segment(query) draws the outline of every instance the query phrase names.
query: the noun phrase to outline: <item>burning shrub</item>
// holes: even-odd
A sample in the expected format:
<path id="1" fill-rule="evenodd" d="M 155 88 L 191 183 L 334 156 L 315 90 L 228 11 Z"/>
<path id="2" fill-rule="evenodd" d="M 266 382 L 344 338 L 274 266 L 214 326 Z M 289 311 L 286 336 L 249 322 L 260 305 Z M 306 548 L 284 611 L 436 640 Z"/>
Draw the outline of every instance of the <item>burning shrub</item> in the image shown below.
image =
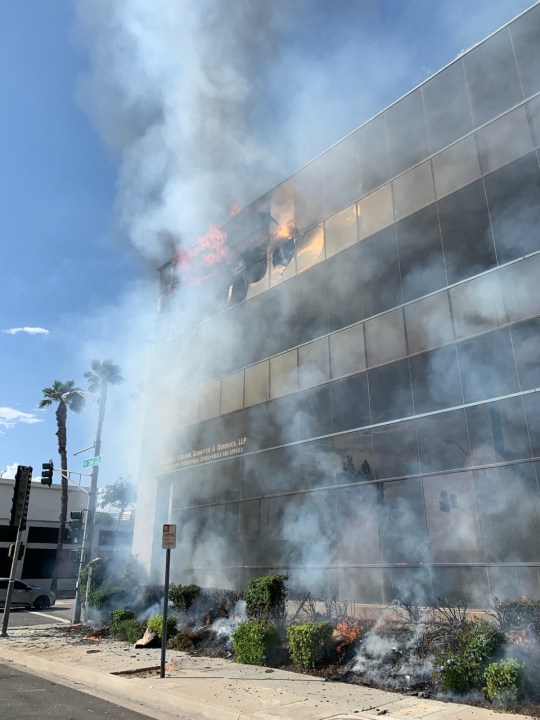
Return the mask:
<path id="1" fill-rule="evenodd" d="M 113 628 L 111 625 L 111 633 L 115 639 L 135 643 L 144 635 L 144 625 L 135 619 L 126 619 L 119 621 Z"/>
<path id="2" fill-rule="evenodd" d="M 174 609 L 182 611 L 186 611 L 190 609 L 195 600 L 199 598 L 201 594 L 201 588 L 197 585 L 194 584 L 190 585 L 172 585 L 169 590 L 169 598 L 172 603 Z"/>
<path id="3" fill-rule="evenodd" d="M 305 669 L 314 668 L 326 659 L 329 653 L 332 643 L 332 628 L 329 622 L 313 622 L 289 627 L 287 632 L 289 643 L 289 653 L 294 663 Z"/>
<path id="4" fill-rule="evenodd" d="M 168 640 L 167 645 L 168 649 L 178 650 L 186 652 L 193 652 L 195 648 L 195 645 L 190 631 L 184 630 L 180 630 Z"/>
<path id="5" fill-rule="evenodd" d="M 131 620 L 135 618 L 135 614 L 132 610 L 128 609 L 117 609 L 110 613 L 109 623 L 112 631 L 122 622 L 126 620 Z"/>
<path id="6" fill-rule="evenodd" d="M 241 623 L 235 628 L 232 634 L 233 645 L 236 661 L 244 664 L 265 665 L 272 653 L 276 650 L 279 645 L 280 639 L 279 634 L 275 627 L 264 621 L 249 620 Z"/>
<path id="7" fill-rule="evenodd" d="M 162 613 L 151 616 L 147 622 L 148 629 L 155 633 L 156 637 L 162 638 L 163 617 Z M 167 616 L 167 637 L 171 637 L 175 635 L 177 631 L 177 623 L 176 618 L 172 616 Z"/>
<path id="8" fill-rule="evenodd" d="M 540 600 L 532 600 L 527 598 L 523 598 L 501 601 L 497 598 L 495 598 L 491 614 L 497 621 L 502 631 L 511 634 L 518 634 L 523 631 L 532 633 L 536 638 L 540 640 Z"/>
<path id="9" fill-rule="evenodd" d="M 246 613 L 249 618 L 261 621 L 273 621 L 281 625 L 284 625 L 285 615 L 285 608 L 287 595 L 286 582 L 288 578 L 286 575 L 274 574 L 270 574 L 250 579 L 248 583 L 248 587 L 245 595 L 246 607 Z"/>
<path id="10" fill-rule="evenodd" d="M 508 707 L 517 703 L 522 699 L 524 690 L 525 680 L 525 675 L 524 666 L 513 658 L 489 664 L 485 672 L 485 678 L 486 686 L 484 690 L 489 699 L 504 707 Z"/>
<path id="11" fill-rule="evenodd" d="M 458 640 L 458 650 L 454 653 L 444 653 L 438 656 L 435 663 L 434 679 L 439 690 L 465 693 L 474 689 L 481 689 L 485 670 L 487 663 L 502 645 L 504 638 L 501 632 L 495 626 L 484 620 L 483 620 L 468 627 Z"/>

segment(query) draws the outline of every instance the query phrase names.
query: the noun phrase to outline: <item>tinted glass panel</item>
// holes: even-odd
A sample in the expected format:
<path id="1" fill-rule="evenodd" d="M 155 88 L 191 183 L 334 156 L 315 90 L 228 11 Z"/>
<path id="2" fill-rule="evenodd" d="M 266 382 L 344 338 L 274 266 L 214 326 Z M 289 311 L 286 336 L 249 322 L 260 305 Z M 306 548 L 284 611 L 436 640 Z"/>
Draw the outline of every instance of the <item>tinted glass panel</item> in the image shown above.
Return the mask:
<path id="1" fill-rule="evenodd" d="M 536 153 L 519 160 L 487 177 L 485 183 L 499 263 L 503 263 L 539 249 L 540 245 L 540 235 L 538 231 L 540 220 L 540 174 Z"/>
<path id="2" fill-rule="evenodd" d="M 508 162 L 529 152 L 533 146 L 528 120 L 525 107 L 519 107 L 481 129 L 477 133 L 478 144 L 483 173 L 487 173 Z"/>
<path id="3" fill-rule="evenodd" d="M 499 273 L 505 302 L 510 322 L 540 314 L 540 294 L 538 290 L 538 279 L 540 275 L 540 254 L 502 269 Z"/>
<path id="4" fill-rule="evenodd" d="M 335 436 L 333 439 L 335 451 L 339 455 L 341 462 L 341 466 L 336 481 L 339 484 L 347 484 L 372 480 L 375 478 L 373 451 L 372 435 L 371 431 L 359 431 Z"/>
<path id="5" fill-rule="evenodd" d="M 521 389 L 531 389 L 540 387 L 540 361 L 539 357 L 540 345 L 540 317 L 513 327 L 511 332 Z"/>
<path id="6" fill-rule="evenodd" d="M 457 344 L 464 394 L 464 398 L 466 403 L 512 393 L 518 390 L 517 374 L 509 331 L 504 329 L 470 340 Z"/>
<path id="7" fill-rule="evenodd" d="M 434 291 L 446 284 L 446 278 L 438 216 L 436 207 L 432 206 L 413 215 L 397 224 L 397 235 L 403 292 L 403 298 L 405 302 Z"/>
<path id="8" fill-rule="evenodd" d="M 392 198 L 391 185 L 386 185 L 365 197 L 358 204 L 358 224 L 359 238 L 362 239 L 374 233 L 391 224 L 394 220 L 394 214 Z"/>
<path id="9" fill-rule="evenodd" d="M 439 213 L 446 266 L 449 282 L 453 283 L 492 267 L 496 264 L 495 251 L 490 226 L 485 195 L 482 183 L 478 182 L 444 199 L 439 202 Z"/>
<path id="10" fill-rule="evenodd" d="M 443 476 L 424 478 L 424 493 L 431 553 L 432 562 L 464 563 L 481 561 L 483 557 L 481 541 L 481 534 L 472 473 L 454 473 Z"/>
<path id="11" fill-rule="evenodd" d="M 483 464 L 526 458 L 530 456 L 530 448 L 525 421 L 522 399 L 518 397 L 472 407 L 466 409 L 474 465 Z"/>
<path id="12" fill-rule="evenodd" d="M 459 60 L 439 73 L 422 87 L 427 122 L 430 147 L 432 153 L 436 152 L 468 132 L 472 129 L 472 120 L 462 60 Z M 452 98 L 452 102 L 448 102 L 448 98 Z"/>
<path id="13" fill-rule="evenodd" d="M 431 163 L 428 161 L 407 172 L 398 178 L 393 182 L 395 213 L 396 221 L 412 213 L 429 204 L 435 200 L 435 196 L 431 166 Z"/>
<path id="14" fill-rule="evenodd" d="M 423 413 L 462 404 L 462 397 L 460 377 L 455 346 L 452 346 L 436 350 L 416 356 L 410 359 L 410 365 L 412 381 L 415 413 Z"/>
<path id="15" fill-rule="evenodd" d="M 378 604 L 384 602 L 383 595 L 383 570 L 379 568 L 361 568 L 351 567 L 343 570 L 340 576 L 340 598 L 344 600 Z"/>
<path id="16" fill-rule="evenodd" d="M 194 388 L 194 389 L 187 391 L 180 396 L 178 407 L 178 422 L 180 426 L 190 425 L 197 422 L 198 416 L 199 388 Z"/>
<path id="17" fill-rule="evenodd" d="M 422 483 L 420 479 L 410 479 L 402 481 L 380 484 L 379 512 L 383 561 L 394 563 L 411 563 L 426 562 L 428 558 L 428 545 L 425 514 L 422 489 Z"/>
<path id="18" fill-rule="evenodd" d="M 367 376 L 365 373 L 332 384 L 332 398 L 333 420 L 334 431 L 337 432 L 363 426 L 369 424 L 369 401 L 367 385 Z"/>
<path id="19" fill-rule="evenodd" d="M 298 237 L 296 243 L 296 262 L 297 272 L 301 272 L 305 270 L 318 262 L 323 258 L 324 244 L 324 235 L 323 226 L 320 225 L 309 232 Z"/>
<path id="20" fill-rule="evenodd" d="M 308 489 L 330 486 L 334 485 L 336 477 L 340 472 L 341 467 L 340 456 L 336 453 L 332 439 L 326 439 L 313 442 L 307 442 L 300 445 L 299 454 L 301 465 L 301 480 L 303 488 Z"/>
<path id="21" fill-rule="evenodd" d="M 332 408 L 330 386 L 324 386 L 319 388 L 304 391 L 296 396 L 297 402 L 297 410 L 295 420 L 298 425 L 299 439 L 316 437 L 332 433 Z"/>
<path id="22" fill-rule="evenodd" d="M 339 519 L 338 528 L 338 536 L 340 564 L 380 563 L 380 550 L 378 512 L 379 493 L 376 487 L 372 485 L 364 487 L 358 486 L 350 488 L 344 488 L 336 491 L 337 503 L 337 510 Z"/>
<path id="23" fill-rule="evenodd" d="M 405 333 L 402 308 L 384 314 L 365 323 L 365 330 L 368 367 L 392 361 L 406 356 Z"/>
<path id="24" fill-rule="evenodd" d="M 358 148 L 359 165 L 361 181 L 361 195 L 367 193 L 390 179 L 390 168 L 386 126 L 386 115 L 382 114 L 358 130 L 354 135 Z"/>
<path id="25" fill-rule="evenodd" d="M 404 422 L 389 425 L 373 430 L 374 461 L 374 475 L 379 478 L 395 477 L 418 474 L 419 470 L 418 447 L 416 431 L 414 422 Z"/>
<path id="26" fill-rule="evenodd" d="M 296 191 L 296 226 L 300 231 L 321 220 L 324 211 L 323 198 L 323 159 L 319 158 L 303 169 L 291 179 Z"/>
<path id="27" fill-rule="evenodd" d="M 361 242 L 359 246 L 360 255 L 358 271 L 362 284 L 363 303 L 365 316 L 368 317 L 401 304 L 402 300 L 398 257 L 395 228 L 393 227 Z"/>
<path id="28" fill-rule="evenodd" d="M 333 213 L 359 198 L 365 192 L 363 188 L 359 149 L 357 137 L 358 133 L 354 133 L 340 142 L 335 146 L 325 153 L 325 161 L 323 165 L 324 185 L 325 217 Z"/>
<path id="29" fill-rule="evenodd" d="M 363 325 L 359 324 L 330 336 L 331 374 L 333 378 L 339 377 L 365 369 L 366 365 L 364 345 L 364 332 Z"/>
<path id="30" fill-rule="evenodd" d="M 469 607 L 485 607 L 486 599 L 490 597 L 490 590 L 487 580 L 487 571 L 485 567 L 461 567 L 434 567 L 432 571 L 433 585 L 440 597 L 443 597 L 451 602 L 465 601 Z"/>
<path id="31" fill-rule="evenodd" d="M 540 457 L 540 393 L 535 393 L 523 397 L 523 401 L 532 448 L 533 456 L 536 457 Z"/>
<path id="32" fill-rule="evenodd" d="M 527 105 L 533 133 L 533 141 L 536 145 L 540 145 L 540 96 L 537 96 L 536 98 L 530 101 Z"/>
<path id="33" fill-rule="evenodd" d="M 325 299 L 329 315 L 329 327 L 330 331 L 342 328 L 359 321 L 364 317 L 359 267 L 361 259 L 361 247 L 357 245 L 334 257 L 324 262 L 326 277 L 331 279 L 331 289 Z"/>
<path id="34" fill-rule="evenodd" d="M 465 414 L 464 410 L 455 410 L 418 419 L 416 423 L 422 472 L 434 472 L 465 467 L 469 466 L 471 455 Z"/>
<path id="35" fill-rule="evenodd" d="M 497 273 L 491 273 L 451 288 L 450 293 L 453 313 L 455 334 L 458 339 L 498 327 L 506 322 L 506 314 L 502 297 L 499 278 Z"/>
<path id="36" fill-rule="evenodd" d="M 453 336 L 448 293 L 445 291 L 410 304 L 404 307 L 406 323 L 409 353 L 419 352 L 453 341 Z"/>
<path id="37" fill-rule="evenodd" d="M 199 408 L 199 421 L 201 421 L 218 416 L 220 413 L 220 403 L 221 381 L 217 380 L 206 384 L 200 387 Z"/>
<path id="38" fill-rule="evenodd" d="M 401 361 L 369 371 L 369 386 L 372 421 L 374 423 L 405 417 L 412 414 L 412 403 L 411 386 L 408 361 Z"/>
<path id="39" fill-rule="evenodd" d="M 264 402 L 269 399 L 269 360 L 249 367 L 245 369 L 245 402 L 246 406 Z"/>
<path id="40" fill-rule="evenodd" d="M 428 155 L 427 137 L 421 90 L 415 90 L 386 111 L 391 163 L 393 175 L 399 174 L 419 162 Z"/>
<path id="41" fill-rule="evenodd" d="M 540 45 L 538 41 L 540 34 L 540 7 L 536 6 L 509 26 L 517 61 L 520 76 L 526 97 L 540 91 Z"/>
<path id="42" fill-rule="evenodd" d="M 329 311 L 327 299 L 328 294 L 326 288 L 326 276 L 327 268 L 322 264 L 309 270 L 296 281 L 296 294 L 298 325 L 298 339 L 300 343 L 306 342 L 328 333 L 328 317 Z"/>
<path id="43" fill-rule="evenodd" d="M 306 388 L 318 385 L 328 380 L 330 375 L 329 362 L 328 338 L 323 338 L 298 348 L 299 368 L 299 388 Z"/>
<path id="44" fill-rule="evenodd" d="M 244 386 L 244 372 L 242 371 L 222 377 L 221 396 L 221 413 L 224 414 L 237 410 L 243 407 Z"/>
<path id="45" fill-rule="evenodd" d="M 298 389 L 298 377 L 297 350 L 295 349 L 270 359 L 270 389 L 271 397 L 273 398 L 294 392 Z"/>
<path id="46" fill-rule="evenodd" d="M 435 156 L 432 161 L 435 180 L 436 194 L 440 197 L 455 191 L 480 177 L 480 167 L 475 139 L 471 136 L 457 143 Z"/>
<path id="47" fill-rule="evenodd" d="M 465 55 L 464 59 L 475 125 L 479 126 L 516 104 L 523 99 L 520 87 L 514 55 L 508 29 L 505 28 Z"/>
<path id="48" fill-rule="evenodd" d="M 358 239 L 357 226 L 356 205 L 352 205 L 325 222 L 325 244 L 327 258 L 357 242 Z"/>

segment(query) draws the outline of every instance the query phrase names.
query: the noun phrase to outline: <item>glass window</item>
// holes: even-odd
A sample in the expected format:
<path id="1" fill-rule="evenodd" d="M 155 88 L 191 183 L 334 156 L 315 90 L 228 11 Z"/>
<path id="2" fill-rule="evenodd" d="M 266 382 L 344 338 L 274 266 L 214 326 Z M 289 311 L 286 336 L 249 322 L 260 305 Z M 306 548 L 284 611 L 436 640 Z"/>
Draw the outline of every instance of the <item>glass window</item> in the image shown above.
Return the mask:
<path id="1" fill-rule="evenodd" d="M 279 355 L 270 359 L 270 394 L 272 398 L 279 397 L 286 394 L 296 392 L 298 388 L 298 373 L 297 350 L 295 349 Z"/>
<path id="2" fill-rule="evenodd" d="M 382 113 L 355 132 L 353 136 L 358 148 L 360 179 L 360 195 L 366 194 L 390 179 L 390 167 L 386 125 L 386 114 Z"/>
<path id="3" fill-rule="evenodd" d="M 405 339 L 405 333 L 402 308 L 384 314 L 366 322 L 365 326 L 367 357 L 368 367 L 385 363 L 401 358 L 407 355 Z"/>
<path id="4" fill-rule="evenodd" d="M 394 200 L 395 208 L 395 218 L 398 220 L 410 214 L 431 203 L 435 200 L 435 196 L 431 166 L 430 161 L 427 161 L 402 175 L 393 181 Z"/>
<path id="5" fill-rule="evenodd" d="M 433 205 L 403 220 L 396 225 L 399 254 L 399 259 L 404 301 L 409 301 L 447 285 L 437 207 Z"/>
<path id="6" fill-rule="evenodd" d="M 540 456 L 540 393 L 533 393 L 523 397 L 523 402 L 526 415 L 533 455 L 535 457 Z"/>
<path id="7" fill-rule="evenodd" d="M 454 287 L 450 289 L 450 293 L 456 337 L 459 339 L 501 326 L 506 323 L 506 314 L 504 306 L 498 273 L 491 273 Z"/>
<path id="8" fill-rule="evenodd" d="M 282 492 L 290 492 L 299 489 L 301 484 L 301 457 L 299 448 L 296 446 L 288 448 L 279 448 L 268 452 L 268 477 L 265 487 L 268 493 L 275 494 Z"/>
<path id="9" fill-rule="evenodd" d="M 314 265 L 323 258 L 324 250 L 324 234 L 323 225 L 320 225 L 309 232 L 298 236 L 296 242 L 296 264 L 297 272 L 299 273 Z"/>
<path id="10" fill-rule="evenodd" d="M 538 96 L 530 101 L 527 105 L 533 133 L 533 143 L 536 145 L 540 145 L 540 96 Z"/>
<path id="11" fill-rule="evenodd" d="M 358 244 L 327 260 L 323 265 L 326 275 L 327 283 L 331 283 L 331 290 L 326 295 L 325 301 L 328 309 L 329 331 L 337 330 L 362 320 L 364 316 L 363 311 L 362 291 L 358 268 L 361 261 L 361 250 Z"/>
<path id="12" fill-rule="evenodd" d="M 540 387 L 540 364 L 539 359 L 540 337 L 540 318 L 537 318 L 520 324 L 511 328 L 511 333 L 521 389 L 532 389 Z"/>
<path id="13" fill-rule="evenodd" d="M 279 282 L 295 274 L 295 263 L 294 254 L 295 246 L 294 242 L 295 226 L 295 192 L 293 184 L 289 181 L 279 186 L 272 192 L 270 228 L 270 280 L 271 284 Z"/>
<path id="14" fill-rule="evenodd" d="M 470 136 L 456 143 L 437 155 L 432 159 L 437 196 L 442 197 L 459 189 L 480 177 L 480 167 L 476 142 L 474 136 Z"/>
<path id="15" fill-rule="evenodd" d="M 330 218 L 325 223 L 325 238 L 326 256 L 329 257 L 358 242 L 356 205 L 354 204 Z"/>
<path id="16" fill-rule="evenodd" d="M 366 192 L 363 186 L 358 143 L 358 131 L 345 138 L 325 153 L 323 166 L 324 196 L 324 213 L 326 217 L 334 213 L 357 199 Z"/>
<path id="17" fill-rule="evenodd" d="M 364 370 L 366 367 L 363 324 L 359 324 L 329 336 L 330 343 L 331 371 L 332 378 L 336 378 Z"/>
<path id="18" fill-rule="evenodd" d="M 485 178 L 485 184 L 499 264 L 504 263 L 540 249 L 540 235 L 538 231 L 540 224 L 540 174 L 538 160 L 535 152 L 503 168 Z"/>
<path id="19" fill-rule="evenodd" d="M 522 401 L 520 397 L 515 397 L 500 401 L 471 407 L 466 409 L 473 460 L 475 465 L 494 463 L 530 457 L 530 448 Z"/>
<path id="20" fill-rule="evenodd" d="M 357 269 L 358 277 L 362 285 L 363 310 L 366 317 L 383 312 L 402 303 L 400 272 L 395 227 L 391 227 L 361 242 L 358 247 L 359 251 L 359 261 Z"/>
<path id="21" fill-rule="evenodd" d="M 444 291 L 405 306 L 405 316 L 409 353 L 417 353 L 451 342 L 453 338 L 452 325 L 447 291 Z"/>
<path id="22" fill-rule="evenodd" d="M 540 33 L 540 7 L 536 5 L 510 25 L 510 31 L 517 60 L 519 72 L 526 97 L 540 91 L 540 46 L 538 40 Z"/>
<path id="23" fill-rule="evenodd" d="M 292 182 L 295 188 L 296 194 L 296 228 L 301 231 L 322 220 L 322 216 L 324 211 L 323 200 L 323 175 L 322 177 L 323 163 L 322 158 L 318 158 L 303 169 L 292 178 Z"/>
<path id="24" fill-rule="evenodd" d="M 312 442 L 303 443 L 300 447 L 300 454 L 299 454 L 301 466 L 302 486 L 305 489 L 311 489 L 330 486 L 334 485 L 336 476 L 339 472 L 341 468 L 340 457 L 335 451 L 332 439 L 325 439 Z"/>
<path id="25" fill-rule="evenodd" d="M 199 422 L 219 416 L 220 412 L 220 402 L 221 380 L 219 379 L 205 384 L 200 387 L 199 408 Z"/>
<path id="26" fill-rule="evenodd" d="M 485 548 L 486 560 L 490 562 L 535 562 L 540 553 L 540 496 L 534 467 L 531 463 L 479 470 L 474 473 Z"/>
<path id="27" fill-rule="evenodd" d="M 422 95 L 421 90 L 417 89 L 409 94 L 389 108 L 386 113 L 392 170 L 392 174 L 396 175 L 418 163 L 428 155 L 427 136 Z"/>
<path id="28" fill-rule="evenodd" d="M 477 127 L 487 122 L 494 117 L 520 102 L 523 98 L 520 86 L 518 74 L 508 28 L 504 28 L 473 49 L 464 56 L 465 68 L 471 100 L 474 121 Z"/>
<path id="29" fill-rule="evenodd" d="M 328 339 L 326 337 L 298 348 L 299 374 L 299 386 L 301 389 L 316 386 L 326 381 L 330 378 L 329 357 Z"/>
<path id="30" fill-rule="evenodd" d="M 298 323 L 298 343 L 307 342 L 328 333 L 328 321 L 329 313 L 327 283 L 327 271 L 326 262 L 311 268 L 308 272 L 297 279 L 294 286 Z"/>
<path id="31" fill-rule="evenodd" d="M 420 563 L 429 561 L 427 531 L 421 480 L 417 478 L 380 484 L 379 511 L 381 541 L 383 562 L 398 563 Z"/>
<path id="32" fill-rule="evenodd" d="M 240 371 L 223 377 L 221 387 L 221 413 L 224 414 L 243 408 L 244 390 L 244 371 Z"/>
<path id="33" fill-rule="evenodd" d="M 484 189 L 481 180 L 439 201 L 439 214 L 448 281 L 454 283 L 492 267 L 496 264 L 495 250 L 491 232 Z"/>
<path id="34" fill-rule="evenodd" d="M 269 361 L 265 361 L 245 368 L 245 405 L 248 406 L 265 402 L 269 399 Z"/>
<path id="35" fill-rule="evenodd" d="M 472 118 L 462 60 L 458 60 L 440 72 L 422 86 L 427 123 L 429 140 L 431 152 L 434 153 L 466 134 L 472 130 Z M 448 103 L 448 98 L 453 99 Z"/>
<path id="36" fill-rule="evenodd" d="M 413 409 L 409 366 L 408 361 L 404 360 L 369 371 L 369 387 L 372 422 L 376 423 L 405 417 L 412 414 Z"/>
<path id="37" fill-rule="evenodd" d="M 375 479 L 372 435 L 371 431 L 358 431 L 334 436 L 333 441 L 336 453 L 340 456 L 340 466 L 336 480 L 337 484 L 345 485 L 360 482 L 364 482 Z"/>
<path id="38" fill-rule="evenodd" d="M 194 388 L 181 394 L 179 401 L 179 411 L 178 422 L 180 426 L 192 425 L 198 421 L 199 392 L 199 388 Z"/>
<path id="39" fill-rule="evenodd" d="M 431 555 L 431 560 L 435 563 L 467 563 L 483 561 L 480 526 L 472 472 L 463 472 L 438 476 L 433 476 L 424 479 L 424 494 Z"/>
<path id="40" fill-rule="evenodd" d="M 432 570 L 433 587 L 437 589 L 438 596 L 442 597 L 451 602 L 465 601 L 469 607 L 485 607 L 491 597 L 487 579 L 487 567 L 464 566 L 448 567 L 440 567 L 434 566 Z"/>
<path id="41" fill-rule="evenodd" d="M 538 290 L 538 279 L 540 275 L 540 254 L 513 264 L 499 271 L 503 294 L 510 322 L 527 318 L 540 313 L 540 294 Z"/>
<path id="42" fill-rule="evenodd" d="M 455 345 L 449 346 L 418 355 L 410 359 L 410 363 L 415 413 L 425 413 L 462 404 L 463 400 L 456 350 Z"/>
<path id="43" fill-rule="evenodd" d="M 270 284 L 270 273 L 267 252 L 267 247 L 265 244 L 264 255 L 258 253 L 258 257 L 250 261 L 250 265 L 246 266 L 246 270 L 244 274 L 246 285 L 246 299 L 252 298 L 268 289 Z"/>
<path id="44" fill-rule="evenodd" d="M 517 392 L 519 388 L 516 368 L 512 346 L 508 329 L 503 329 L 457 344 L 465 402 L 468 403 Z"/>
<path id="45" fill-rule="evenodd" d="M 374 568 L 368 567 L 364 568 L 352 567 L 347 567 L 342 570 L 340 576 L 340 599 L 361 603 L 372 604 L 376 605 L 384 602 L 383 593 L 383 570 L 380 568 Z"/>
<path id="46" fill-rule="evenodd" d="M 375 485 L 368 486 L 358 486 L 336 490 L 338 523 L 339 563 L 343 564 L 380 563 L 380 548 L 378 515 L 379 491 Z"/>
<path id="47" fill-rule="evenodd" d="M 332 433 L 332 413 L 331 392 L 330 388 L 327 384 L 326 386 L 303 391 L 296 396 L 297 408 L 294 420 L 298 427 L 298 435 L 299 439 L 313 438 Z"/>
<path id="48" fill-rule="evenodd" d="M 399 477 L 405 475 L 415 475 L 420 471 L 416 430 L 414 422 L 409 421 L 387 425 L 373 430 L 374 462 L 374 473 L 377 478 Z"/>
<path id="49" fill-rule="evenodd" d="M 416 423 L 422 472 L 428 473 L 470 466 L 471 454 L 466 419 L 464 410 L 454 410 L 448 412 L 444 412 L 417 419 Z"/>
<path id="50" fill-rule="evenodd" d="M 391 187 L 391 185 L 385 185 L 369 195 L 363 198 L 358 204 L 358 221 L 359 235 L 360 239 L 367 237 L 387 226 L 393 223 L 394 219 L 394 214 Z"/>
<path id="51" fill-rule="evenodd" d="M 513 110 L 495 121 L 477 131 L 478 144 L 483 173 L 485 174 L 529 152 L 533 146 L 526 109 L 522 106 Z"/>
<path id="52" fill-rule="evenodd" d="M 332 399 L 333 425 L 334 432 L 361 427 L 369 424 L 369 400 L 366 374 L 364 373 L 331 384 Z"/>

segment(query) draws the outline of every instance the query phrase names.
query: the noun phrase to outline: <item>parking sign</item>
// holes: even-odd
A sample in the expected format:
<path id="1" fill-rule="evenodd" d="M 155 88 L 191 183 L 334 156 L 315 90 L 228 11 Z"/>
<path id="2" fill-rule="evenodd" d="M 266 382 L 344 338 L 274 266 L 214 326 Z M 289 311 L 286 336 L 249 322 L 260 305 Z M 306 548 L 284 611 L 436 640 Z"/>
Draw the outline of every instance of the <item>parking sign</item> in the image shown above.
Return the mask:
<path id="1" fill-rule="evenodd" d="M 162 549 L 176 549 L 176 524 L 163 524 L 162 545 Z"/>

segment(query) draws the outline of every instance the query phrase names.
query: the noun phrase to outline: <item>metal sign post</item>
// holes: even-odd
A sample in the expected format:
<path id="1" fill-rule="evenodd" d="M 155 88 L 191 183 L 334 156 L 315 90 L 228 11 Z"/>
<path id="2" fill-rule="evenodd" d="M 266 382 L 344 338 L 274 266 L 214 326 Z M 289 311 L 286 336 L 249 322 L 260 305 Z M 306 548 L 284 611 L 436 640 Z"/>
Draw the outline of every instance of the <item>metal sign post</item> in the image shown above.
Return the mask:
<path id="1" fill-rule="evenodd" d="M 170 560 L 170 550 L 176 548 L 176 525 L 168 524 L 163 524 L 162 548 L 166 550 L 165 577 L 163 616 L 162 635 L 161 654 L 160 677 L 165 678 L 165 667 L 166 655 L 167 633 L 168 602 L 169 582 Z"/>

